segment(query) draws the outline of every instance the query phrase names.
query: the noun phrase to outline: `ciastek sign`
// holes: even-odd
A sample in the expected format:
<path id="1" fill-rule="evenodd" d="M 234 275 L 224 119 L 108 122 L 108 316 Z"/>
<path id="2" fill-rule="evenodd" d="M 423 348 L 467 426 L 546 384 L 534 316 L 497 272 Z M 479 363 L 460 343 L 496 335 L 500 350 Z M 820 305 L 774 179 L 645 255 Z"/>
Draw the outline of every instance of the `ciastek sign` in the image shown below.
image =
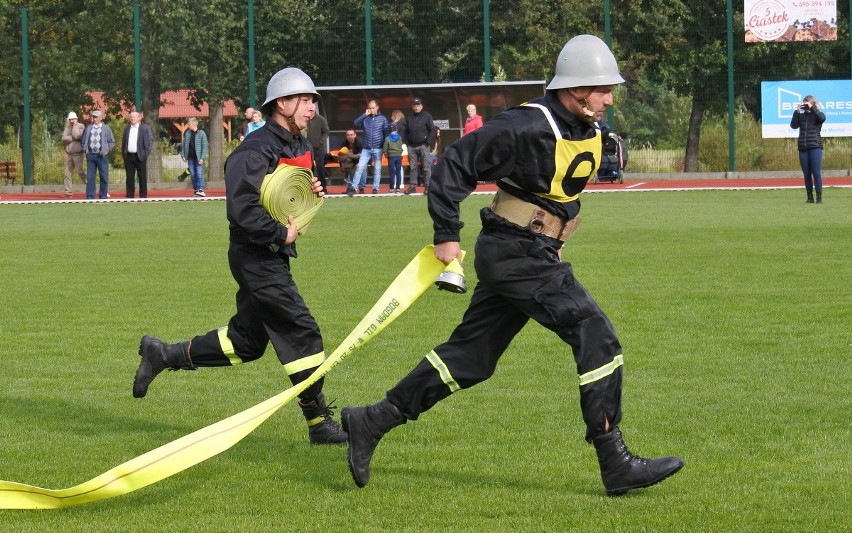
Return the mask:
<path id="1" fill-rule="evenodd" d="M 750 43 L 773 42 L 789 42 L 830 41 L 837 40 L 837 15 L 836 0 L 744 0 L 745 41 Z"/>

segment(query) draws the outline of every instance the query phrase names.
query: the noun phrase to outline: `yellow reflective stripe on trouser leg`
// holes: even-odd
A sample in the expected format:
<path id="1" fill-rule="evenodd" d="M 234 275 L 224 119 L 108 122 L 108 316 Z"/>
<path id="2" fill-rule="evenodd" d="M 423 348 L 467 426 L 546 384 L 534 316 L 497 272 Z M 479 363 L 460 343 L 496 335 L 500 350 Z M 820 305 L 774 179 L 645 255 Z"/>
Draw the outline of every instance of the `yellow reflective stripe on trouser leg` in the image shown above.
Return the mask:
<path id="1" fill-rule="evenodd" d="M 454 392 L 461 389 L 457 382 L 455 381 L 445 363 L 440 358 L 437 353 L 433 350 L 426 357 L 426 358 L 439 374 L 442 380 L 449 388 L 451 392 Z"/>
<path id="2" fill-rule="evenodd" d="M 225 357 L 227 357 L 232 365 L 242 364 L 243 362 L 236 354 L 233 344 L 227 335 L 228 329 L 227 327 L 218 328 L 218 336 L 221 348 Z"/>
<path id="3" fill-rule="evenodd" d="M 623 355 L 619 354 L 614 357 L 613 361 L 603 366 L 579 376 L 579 382 L 580 386 L 588 384 L 601 379 L 612 374 L 618 367 L 623 365 Z"/>
<path id="4" fill-rule="evenodd" d="M 302 371 L 319 367 L 325 361 L 325 354 L 324 351 L 313 355 L 306 356 L 291 362 L 284 365 L 284 369 L 288 376 Z"/>

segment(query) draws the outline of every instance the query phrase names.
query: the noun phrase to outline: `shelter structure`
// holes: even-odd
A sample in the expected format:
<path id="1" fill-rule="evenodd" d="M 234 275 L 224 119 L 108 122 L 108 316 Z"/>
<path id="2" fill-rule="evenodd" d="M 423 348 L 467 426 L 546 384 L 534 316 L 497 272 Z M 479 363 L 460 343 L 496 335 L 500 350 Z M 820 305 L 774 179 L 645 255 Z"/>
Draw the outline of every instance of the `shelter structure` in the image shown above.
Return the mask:
<path id="1" fill-rule="evenodd" d="M 446 147 L 461 136 L 467 115 L 466 106 L 473 103 L 485 122 L 505 109 L 544 95 L 546 83 L 539 81 L 389 85 L 335 86 L 318 87 L 319 99 L 319 112 L 327 119 L 330 131 L 329 140 L 329 151 L 339 148 L 345 137 L 345 130 L 354 129 L 354 120 L 363 113 L 369 101 L 375 99 L 381 112 L 389 119 L 393 110 L 400 109 L 406 116 L 411 112 L 412 100 L 416 97 L 423 99 L 424 110 L 429 112 L 440 131 L 440 144 Z"/>

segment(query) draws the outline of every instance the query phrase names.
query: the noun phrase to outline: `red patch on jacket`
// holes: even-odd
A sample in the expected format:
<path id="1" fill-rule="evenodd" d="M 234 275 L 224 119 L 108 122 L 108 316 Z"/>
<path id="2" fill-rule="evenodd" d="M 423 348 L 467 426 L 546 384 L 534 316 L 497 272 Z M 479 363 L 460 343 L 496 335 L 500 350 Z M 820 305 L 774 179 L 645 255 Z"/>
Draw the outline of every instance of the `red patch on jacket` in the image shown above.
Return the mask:
<path id="1" fill-rule="evenodd" d="M 292 166 L 296 166 L 312 170 L 313 166 L 313 161 L 312 152 L 308 151 L 300 156 L 293 158 L 280 158 L 278 162 L 279 165 L 283 164 L 287 164 Z"/>

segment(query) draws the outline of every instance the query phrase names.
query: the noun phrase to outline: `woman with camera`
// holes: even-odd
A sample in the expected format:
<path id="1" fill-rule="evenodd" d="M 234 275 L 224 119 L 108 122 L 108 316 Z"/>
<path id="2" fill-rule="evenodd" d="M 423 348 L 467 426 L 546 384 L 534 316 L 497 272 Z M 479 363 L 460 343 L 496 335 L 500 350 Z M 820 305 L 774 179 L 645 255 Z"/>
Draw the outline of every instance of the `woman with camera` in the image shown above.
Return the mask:
<path id="1" fill-rule="evenodd" d="M 806 203 L 822 203 L 822 178 L 821 173 L 823 154 L 823 144 L 821 134 L 821 128 L 826 118 L 814 96 L 809 95 L 804 98 L 803 103 L 799 104 L 791 119 L 790 127 L 799 130 L 798 139 L 798 147 L 800 164 L 804 175 L 804 179 L 807 196 Z M 814 190 L 816 194 L 816 201 L 814 197 Z"/>

